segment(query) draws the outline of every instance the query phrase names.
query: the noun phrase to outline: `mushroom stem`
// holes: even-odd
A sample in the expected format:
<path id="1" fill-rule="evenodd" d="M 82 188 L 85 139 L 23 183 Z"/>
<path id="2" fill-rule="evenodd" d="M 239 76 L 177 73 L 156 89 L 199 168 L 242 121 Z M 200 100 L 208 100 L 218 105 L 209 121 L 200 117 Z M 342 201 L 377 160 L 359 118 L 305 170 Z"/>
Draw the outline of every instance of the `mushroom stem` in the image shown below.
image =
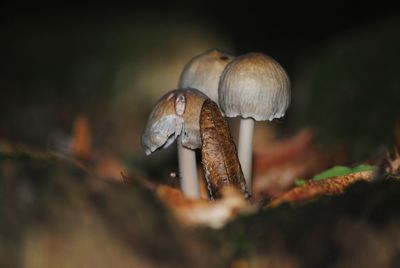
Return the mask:
<path id="1" fill-rule="evenodd" d="M 252 191 L 252 146 L 253 140 L 254 124 L 254 120 L 251 118 L 241 118 L 240 123 L 239 139 L 238 146 L 238 155 L 241 166 L 246 182 L 248 191 L 251 195 Z"/>
<path id="2" fill-rule="evenodd" d="M 197 175 L 197 171 L 196 158 L 195 151 L 187 148 L 182 145 L 182 140 L 179 135 L 177 144 L 178 146 L 178 154 L 179 170 L 181 186 L 181 189 L 185 196 L 189 198 L 198 199 L 200 196 L 199 189 L 199 185 Z"/>

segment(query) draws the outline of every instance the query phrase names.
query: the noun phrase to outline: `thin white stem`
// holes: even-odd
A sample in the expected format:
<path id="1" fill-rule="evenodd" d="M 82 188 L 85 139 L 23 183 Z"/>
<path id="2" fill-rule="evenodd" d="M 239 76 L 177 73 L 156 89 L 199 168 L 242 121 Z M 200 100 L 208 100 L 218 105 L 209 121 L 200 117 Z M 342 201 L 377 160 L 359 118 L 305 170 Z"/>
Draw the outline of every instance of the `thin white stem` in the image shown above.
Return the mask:
<path id="1" fill-rule="evenodd" d="M 252 192 L 252 147 L 253 139 L 254 125 L 254 121 L 252 118 L 248 118 L 244 119 L 242 118 L 240 122 L 240 127 L 238 147 L 238 155 L 242 170 L 247 184 L 248 190 L 251 195 Z"/>
<path id="2" fill-rule="evenodd" d="M 178 137 L 177 145 L 178 147 L 178 152 L 179 170 L 181 185 L 181 189 L 185 196 L 189 198 L 197 199 L 200 197 L 199 188 L 199 184 L 197 175 L 197 171 L 196 158 L 195 151 L 187 148 L 182 145 L 181 137 Z"/>

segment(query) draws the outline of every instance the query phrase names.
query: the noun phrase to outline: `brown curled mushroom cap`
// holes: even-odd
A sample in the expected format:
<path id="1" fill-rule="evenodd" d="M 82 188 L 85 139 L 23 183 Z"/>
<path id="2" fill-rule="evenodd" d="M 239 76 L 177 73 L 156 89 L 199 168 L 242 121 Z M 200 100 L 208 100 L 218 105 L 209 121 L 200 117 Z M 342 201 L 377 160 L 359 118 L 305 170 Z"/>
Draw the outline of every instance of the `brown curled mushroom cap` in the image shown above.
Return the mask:
<path id="1" fill-rule="evenodd" d="M 222 115 L 216 103 L 209 99 L 204 102 L 200 116 L 200 132 L 202 140 L 201 148 L 203 168 L 211 200 L 221 197 L 221 192 L 224 187 L 231 186 L 241 191 L 246 199 L 250 197 L 238 157 L 235 145 L 229 130 L 228 124 L 226 120 Z"/>
<path id="2" fill-rule="evenodd" d="M 258 121 L 272 120 L 275 118 L 283 117 L 290 103 L 290 81 L 288 75 L 280 64 L 270 57 L 261 53 L 248 53 L 238 57 L 228 64 L 222 73 L 219 85 L 219 103 L 221 108 L 227 117 L 233 117 L 240 116 L 244 118 L 251 117 Z"/>
<path id="3" fill-rule="evenodd" d="M 221 51 L 217 49 L 211 49 L 196 56 L 191 59 L 185 66 L 181 74 L 179 81 L 179 88 L 194 88 L 199 90 L 206 94 L 209 98 L 218 103 L 218 87 L 220 76 L 226 65 L 234 59 L 234 56 L 228 54 Z"/>
<path id="4" fill-rule="evenodd" d="M 172 144 L 179 135 L 182 135 L 182 143 L 184 146 L 192 149 L 199 148 L 201 144 L 200 137 L 199 121 L 201 109 L 204 101 L 207 97 L 201 91 L 194 89 L 177 89 L 170 92 L 160 98 L 149 117 L 142 136 L 141 141 L 143 147 L 147 155 L 148 155 L 160 148 L 165 148 Z"/>

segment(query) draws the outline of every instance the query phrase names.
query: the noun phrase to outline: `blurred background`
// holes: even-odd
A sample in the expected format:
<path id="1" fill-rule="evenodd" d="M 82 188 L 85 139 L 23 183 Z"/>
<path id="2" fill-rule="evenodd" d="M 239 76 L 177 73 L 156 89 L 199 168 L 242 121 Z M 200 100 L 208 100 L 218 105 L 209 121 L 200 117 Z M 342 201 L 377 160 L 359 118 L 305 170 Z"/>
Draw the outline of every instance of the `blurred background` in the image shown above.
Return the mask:
<path id="1" fill-rule="evenodd" d="M 395 120 L 398 116 L 399 82 L 397 72 L 400 52 L 399 10 L 387 4 L 371 5 L 359 2 L 336 1 L 330 4 L 317 1 L 292 3 L 284 1 L 259 3 L 253 1 L 237 4 L 230 1 L 204 1 L 200 3 L 191 3 L 184 1 L 150 1 L 145 2 L 86 5 L 68 3 L 55 7 L 41 3 L 6 4 L 2 11 L 1 74 L 0 137 L 41 147 L 46 145 L 55 133 L 69 132 L 75 118 L 81 114 L 87 116 L 93 128 L 93 142 L 104 149 L 113 151 L 133 162 L 142 161 L 143 152 L 140 148 L 139 139 L 146 118 L 157 99 L 166 92 L 175 88 L 182 68 L 191 57 L 215 46 L 236 55 L 251 51 L 259 51 L 270 55 L 283 65 L 291 77 L 293 97 L 292 104 L 285 119 L 277 123 L 281 127 L 286 127 L 286 134 L 297 129 L 311 126 L 322 135 L 321 140 L 331 143 L 346 142 L 355 148 L 349 149 L 356 160 L 360 160 L 379 144 L 390 141 Z"/>
<path id="2" fill-rule="evenodd" d="M 90 128 L 91 146 L 110 155 L 129 169 L 136 169 L 153 178 L 164 177 L 177 166 L 173 148 L 146 158 L 140 144 L 140 139 L 147 117 L 158 98 L 170 90 L 175 89 L 182 68 L 193 56 L 211 48 L 218 48 L 236 55 L 252 51 L 263 52 L 273 57 L 287 70 L 292 82 L 292 103 L 286 116 L 281 120 L 271 123 L 274 135 L 279 138 L 291 137 L 303 129 L 311 129 L 316 136 L 315 143 L 323 151 L 327 148 L 343 147 L 346 151 L 345 163 L 359 163 L 379 153 L 382 146 L 396 143 L 395 133 L 400 130 L 396 125 L 400 117 L 400 9 L 383 2 L 368 4 L 363 1 L 307 1 L 269 1 L 259 2 L 251 0 L 243 2 L 223 1 L 149 1 L 128 4 L 105 2 L 89 4 L 62 2 L 57 5 L 24 1 L 4 3 L 1 8 L 0 77 L 0 150 L 3 154 L 10 144 L 67 154 L 74 127 L 82 117 Z"/>

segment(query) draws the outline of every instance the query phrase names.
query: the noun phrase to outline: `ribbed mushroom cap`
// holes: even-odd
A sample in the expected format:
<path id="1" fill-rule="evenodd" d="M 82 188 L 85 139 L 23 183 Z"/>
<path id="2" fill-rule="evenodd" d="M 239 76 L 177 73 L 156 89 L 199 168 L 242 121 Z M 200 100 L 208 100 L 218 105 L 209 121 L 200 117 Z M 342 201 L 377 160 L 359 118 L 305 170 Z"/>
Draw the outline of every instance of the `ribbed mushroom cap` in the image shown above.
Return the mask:
<path id="1" fill-rule="evenodd" d="M 172 144 L 179 135 L 182 135 L 182 143 L 184 146 L 192 149 L 199 148 L 201 144 L 200 135 L 200 128 L 199 123 L 201 108 L 205 99 L 208 98 L 203 93 L 195 89 L 177 89 L 170 92 L 160 98 L 149 117 L 141 139 L 141 143 L 147 155 L 148 155 L 160 148 L 165 148 Z"/>
<path id="2" fill-rule="evenodd" d="M 206 94 L 210 98 L 218 104 L 218 87 L 220 76 L 226 65 L 234 59 L 234 56 L 228 54 L 221 51 L 217 49 L 212 49 L 207 51 L 192 58 L 185 66 L 181 74 L 179 81 L 179 88 L 194 88 L 199 90 Z"/>
<path id="3" fill-rule="evenodd" d="M 240 116 L 244 118 L 251 117 L 258 121 L 272 120 L 275 118 L 283 117 L 290 103 L 290 82 L 287 74 L 280 64 L 273 59 L 266 55 L 261 53 L 248 53 L 237 58 L 227 65 L 222 74 L 219 85 L 219 101 L 220 107 L 227 117 L 233 117 Z"/>

